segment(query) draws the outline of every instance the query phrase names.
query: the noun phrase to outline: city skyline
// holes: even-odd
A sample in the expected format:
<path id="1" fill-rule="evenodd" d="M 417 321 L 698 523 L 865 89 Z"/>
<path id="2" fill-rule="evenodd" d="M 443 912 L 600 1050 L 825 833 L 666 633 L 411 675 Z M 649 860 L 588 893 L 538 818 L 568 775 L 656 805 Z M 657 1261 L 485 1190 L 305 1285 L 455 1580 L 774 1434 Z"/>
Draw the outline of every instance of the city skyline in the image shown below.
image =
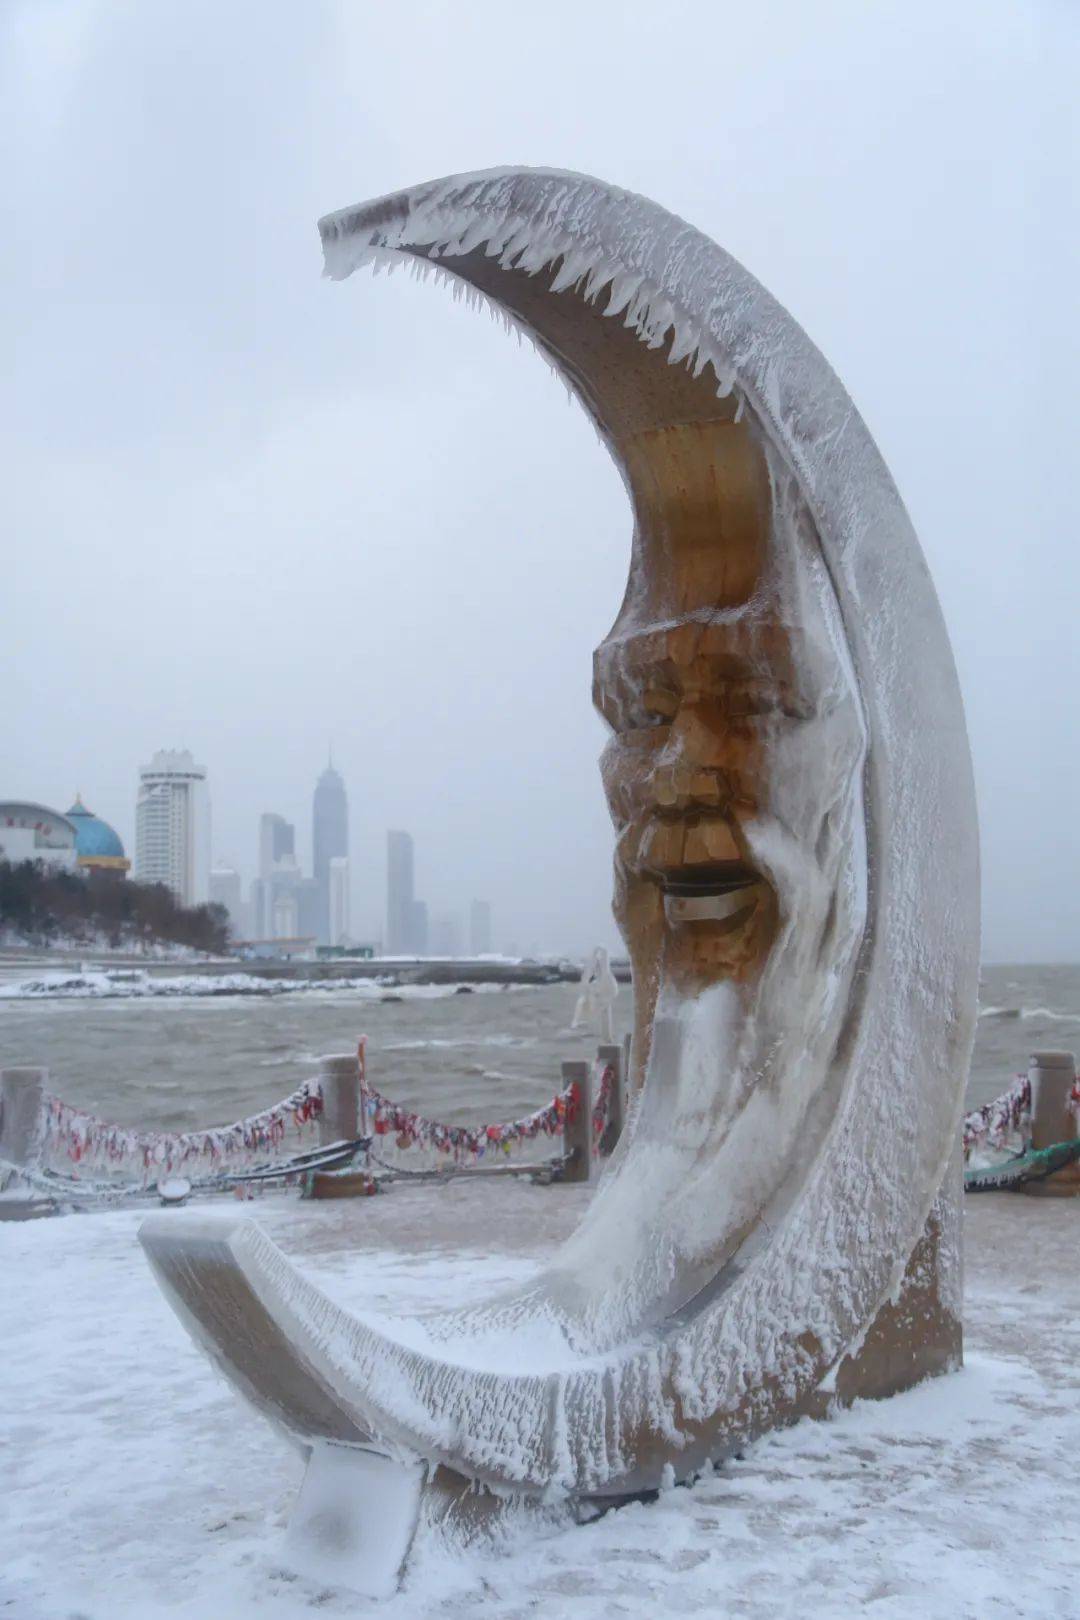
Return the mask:
<path id="1" fill-rule="evenodd" d="M 1065 42 L 1076 9 L 1059 3 L 979 12 L 925 8 L 846 28 L 814 8 L 789 8 L 789 47 L 778 51 L 767 13 L 745 7 L 732 38 L 755 71 L 728 76 L 722 129 L 663 89 L 668 138 L 633 113 L 648 53 L 629 64 L 621 117 L 567 122 L 489 75 L 459 8 L 425 13 L 427 76 L 485 87 L 432 120 L 400 115 L 415 88 L 416 52 L 372 78 L 394 8 L 298 9 L 280 29 L 219 7 L 212 33 L 146 6 L 72 32 L 52 5 L 26 6 L 3 110 L 26 159 L 6 168 L 9 229 L 50 251 L 10 253 L 7 502 L 17 547 L 0 610 L 13 702 L 5 739 L 6 788 L 63 808 L 76 786 L 133 850 L 132 768 L 171 735 L 187 738 L 214 784 L 215 856 L 245 869 L 259 811 L 275 806 L 302 830 L 329 736 L 352 794 L 353 931 L 368 934 L 382 913 L 384 829 L 410 827 L 424 856 L 417 883 L 435 910 L 488 895 L 497 909 L 496 939 L 583 947 L 615 937 L 610 911 L 613 838 L 596 763 L 606 736 L 590 705 L 591 659 L 625 593 L 632 517 L 619 473 L 542 363 L 482 315 L 403 275 L 336 285 L 322 279 L 315 220 L 399 184 L 511 159 L 595 173 L 653 198 L 725 246 L 776 295 L 829 357 L 878 441 L 918 531 L 948 625 L 967 707 L 980 804 L 987 960 L 1072 960 L 1078 901 L 1058 880 L 1075 865 L 1076 759 L 1068 747 L 1077 683 L 1072 455 L 1072 329 L 1059 318 L 1074 296 L 1072 66 Z M 591 62 L 612 60 L 611 25 L 583 8 L 581 48 L 558 58 L 533 36 L 528 49 L 585 107 L 596 104 Z M 805 107 L 784 81 L 794 53 L 825 88 L 815 109 L 816 158 L 807 155 Z M 1002 374 L 1041 404 L 1019 418 L 999 406 Z M 182 96 L 130 96 L 124 86 L 170 78 L 182 68 Z M 133 219 L 146 283 L 131 297 Z M 716 11 L 702 37 L 723 43 L 734 23 Z M 238 112 L 238 79 L 261 88 Z M 1025 801 L 1038 782 L 1038 837 Z M 148 208 L 166 175 L 170 207 Z"/>
<path id="2" fill-rule="evenodd" d="M 491 949 L 502 952 L 511 943 L 525 953 L 583 953 L 599 942 L 619 951 L 621 943 L 604 894 L 581 906 L 581 922 L 552 926 L 541 911 L 506 885 L 506 874 L 519 868 L 518 850 L 501 848 L 498 861 L 490 861 L 500 818 L 474 824 L 459 850 L 448 851 L 439 835 L 437 798 L 421 791 L 415 816 L 398 793 L 395 800 L 404 813 L 385 816 L 368 774 L 359 766 L 354 774 L 366 787 L 348 811 L 350 936 L 359 943 L 385 942 L 386 834 L 396 821 L 412 828 L 430 917 L 428 928 L 452 915 L 462 949 L 471 949 L 473 904 L 478 894 L 500 892 Z M 268 754 L 259 773 L 232 772 L 229 754 L 215 758 L 192 732 L 197 749 L 180 753 L 205 760 L 207 797 L 212 800 L 212 830 L 203 899 L 214 898 L 213 887 L 233 892 L 225 874 L 236 872 L 241 884 L 241 914 L 251 923 L 251 890 L 264 862 L 259 847 L 259 823 L 264 816 L 278 826 L 279 855 L 287 851 L 296 859 L 297 879 L 310 882 L 313 862 L 312 789 L 306 790 L 295 769 L 282 779 L 273 768 L 276 750 Z M 60 805 L 71 799 L 70 779 L 87 784 L 86 798 L 118 834 L 135 862 L 137 792 L 107 794 L 101 783 L 131 777 L 98 751 L 93 771 L 52 763 L 35 774 L 34 800 Z M 364 758 L 358 744 L 348 738 L 335 749 L 335 774 L 347 776 L 349 757 Z M 602 829 L 609 847 L 598 873 L 603 891 L 610 869 L 611 833 L 605 814 Z M 312 781 L 325 772 L 325 752 L 320 763 L 316 746 L 308 749 Z M 169 751 L 149 747 L 138 750 L 144 759 Z M 317 932 L 309 910 L 305 910 L 306 932 Z M 599 927 L 589 927 L 588 911 L 600 914 Z M 252 801 L 256 792 L 265 792 L 262 805 Z M 259 932 L 247 925 L 241 931 L 246 937 Z M 56 785 L 37 788 L 37 781 Z M 266 803 L 280 807 L 267 812 Z"/>
<path id="3" fill-rule="evenodd" d="M 216 853 L 207 869 L 205 899 L 226 909 L 234 940 L 309 937 L 331 945 L 358 944 L 431 955 L 483 955 L 494 951 L 492 907 L 488 900 L 472 897 L 467 906 L 441 906 L 429 915 L 427 903 L 415 897 L 415 843 L 409 831 L 387 829 L 385 880 L 389 913 L 395 844 L 400 852 L 399 869 L 404 875 L 404 939 L 392 948 L 390 916 L 386 915 L 371 929 L 352 929 L 353 898 L 349 855 L 327 855 L 328 907 L 325 938 L 316 931 L 323 903 L 314 875 L 306 876 L 296 854 L 296 825 L 277 811 L 262 811 L 258 819 L 253 878 L 246 885 L 241 867 Z M 150 810 L 165 805 L 160 827 L 143 825 L 142 876 L 132 871 L 133 882 L 164 882 L 182 899 L 168 861 L 189 857 L 199 841 L 186 803 L 181 804 L 179 842 L 182 857 L 168 852 L 171 797 L 177 782 L 193 778 L 205 802 L 201 848 L 209 851 L 208 773 L 187 750 L 159 750 L 141 772 L 135 824 L 147 823 L 146 800 L 154 800 Z M 95 853 L 85 863 L 107 864 L 125 872 L 132 864 L 123 857 L 121 840 L 108 824 L 86 810 L 78 794 L 71 812 L 95 828 Z M 331 768 L 319 777 L 312 807 L 328 774 L 338 779 L 343 820 L 333 836 L 347 850 L 350 841 L 346 790 L 339 774 Z M 63 823 L 67 817 L 35 801 L 36 809 Z M 167 850 L 152 853 L 145 845 L 156 836 Z M 312 850 L 316 842 L 317 816 L 313 814 Z M 102 838 L 112 840 L 104 857 Z M 517 946 L 503 946 L 508 954 L 516 954 Z M 24 853 L 5 858 L 24 859 Z"/>

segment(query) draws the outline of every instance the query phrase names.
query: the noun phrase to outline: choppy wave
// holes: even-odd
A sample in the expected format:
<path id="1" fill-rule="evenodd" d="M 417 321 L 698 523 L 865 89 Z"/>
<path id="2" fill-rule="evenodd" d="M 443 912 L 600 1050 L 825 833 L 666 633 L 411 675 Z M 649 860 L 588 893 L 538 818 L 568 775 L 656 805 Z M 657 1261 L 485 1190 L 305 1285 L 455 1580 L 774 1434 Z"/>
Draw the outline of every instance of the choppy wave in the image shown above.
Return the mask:
<path id="1" fill-rule="evenodd" d="M 980 1007 L 978 1015 L 980 1019 L 1015 1019 L 1032 1020 L 1037 1019 L 1057 1022 L 1080 1023 L 1080 1011 L 1060 1011 L 1039 1006 L 1033 1007 L 1019 1006 L 1015 1007 L 995 1006 Z"/>
<path id="2" fill-rule="evenodd" d="M 295 1067 L 299 1065 L 312 1070 L 318 1066 L 322 1054 L 289 1051 L 281 1055 L 261 1058 L 257 1062 L 258 1068 Z"/>
<path id="3" fill-rule="evenodd" d="M 459 1038 L 438 1037 L 379 1043 L 382 1052 L 433 1049 L 454 1049 L 484 1047 L 519 1047 L 535 1045 L 535 1037 L 506 1034 L 476 1034 Z"/>

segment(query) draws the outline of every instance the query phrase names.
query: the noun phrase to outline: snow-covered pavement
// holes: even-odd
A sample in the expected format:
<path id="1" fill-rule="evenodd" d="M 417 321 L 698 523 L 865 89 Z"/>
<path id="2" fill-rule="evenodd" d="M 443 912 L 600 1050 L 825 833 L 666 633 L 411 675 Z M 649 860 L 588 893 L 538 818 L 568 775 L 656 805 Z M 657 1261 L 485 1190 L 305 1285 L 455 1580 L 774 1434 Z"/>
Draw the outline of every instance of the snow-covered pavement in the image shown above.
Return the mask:
<path id="1" fill-rule="evenodd" d="M 1080 1615 L 1080 1537 L 1073 1528 L 1080 1421 L 1080 1277 L 1075 1262 L 1080 1202 L 996 1195 L 967 1199 L 967 1364 L 963 1372 L 881 1404 L 863 1404 L 827 1423 L 806 1422 L 762 1442 L 711 1477 L 573 1529 L 517 1542 L 498 1557 L 472 1555 L 452 1566 L 421 1562 L 397 1597 L 381 1605 L 290 1576 L 279 1563 L 284 1523 L 302 1471 L 299 1459 L 210 1369 L 158 1291 L 135 1240 L 139 1210 L 0 1225 L 3 1398 L 0 1414 L 0 1620 L 311 1620 L 312 1615 L 514 1619 L 540 1613 L 580 1620 L 619 1616 L 846 1617 L 865 1611 L 880 1620 L 949 1620 Z M 398 1189 L 379 1199 L 320 1205 L 268 1197 L 247 1208 L 341 1302 L 376 1310 L 441 1306 L 520 1280 L 577 1217 L 582 1189 L 460 1183 Z"/>

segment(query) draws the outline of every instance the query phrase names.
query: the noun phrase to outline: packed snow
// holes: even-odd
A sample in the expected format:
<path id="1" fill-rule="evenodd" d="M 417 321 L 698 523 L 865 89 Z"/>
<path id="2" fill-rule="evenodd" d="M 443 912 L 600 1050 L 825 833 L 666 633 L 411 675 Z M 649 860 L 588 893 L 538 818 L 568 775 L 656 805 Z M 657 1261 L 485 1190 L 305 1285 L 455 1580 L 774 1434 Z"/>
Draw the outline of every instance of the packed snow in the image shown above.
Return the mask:
<path id="1" fill-rule="evenodd" d="M 513 1619 L 542 1611 L 576 1620 L 699 1614 L 754 1620 L 798 1614 L 818 1620 L 845 1620 L 864 1609 L 887 1620 L 1058 1617 L 1074 1611 L 1080 1544 L 1070 1528 L 1080 1430 L 1080 1286 L 1073 1261 L 1080 1208 L 1073 1202 L 991 1194 L 968 1200 L 967 1366 L 888 1402 L 862 1404 L 824 1424 L 807 1421 L 758 1443 L 710 1477 L 557 1534 L 522 1534 L 499 1554 L 471 1554 L 450 1564 L 420 1558 L 397 1596 L 381 1604 L 285 1570 L 285 1525 L 302 1476 L 302 1461 L 211 1369 L 163 1298 L 135 1244 L 138 1211 L 0 1224 L 6 1395 L 0 1425 L 6 1489 L 0 1524 L 0 1615 L 20 1620 L 306 1620 L 312 1615 Z M 375 1199 L 327 1205 L 269 1196 L 246 1208 L 341 1305 L 378 1311 L 447 1308 L 524 1281 L 580 1215 L 585 1189 L 458 1183 L 440 1189 L 405 1188 Z"/>
<path id="2" fill-rule="evenodd" d="M 156 976 L 140 970 L 77 970 L 50 969 L 28 977 L 0 983 L 0 1000 L 67 999 L 124 999 L 243 996 L 267 996 L 350 992 L 376 1001 L 389 992 L 403 999 L 436 999 L 454 995 L 464 988 L 473 993 L 497 992 L 520 987 L 498 983 L 461 986 L 457 983 L 426 985 L 402 985 L 390 978 L 264 979 L 247 973 L 199 974 Z"/>

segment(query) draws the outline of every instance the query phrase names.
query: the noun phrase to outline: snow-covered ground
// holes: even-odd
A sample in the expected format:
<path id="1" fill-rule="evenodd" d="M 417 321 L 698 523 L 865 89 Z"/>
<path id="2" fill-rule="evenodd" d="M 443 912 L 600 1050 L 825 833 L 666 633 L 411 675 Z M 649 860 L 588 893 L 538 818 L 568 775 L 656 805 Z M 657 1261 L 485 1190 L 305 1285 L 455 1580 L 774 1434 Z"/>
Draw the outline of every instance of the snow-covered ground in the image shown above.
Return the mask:
<path id="1" fill-rule="evenodd" d="M 134 937 L 114 944 L 107 934 L 91 931 L 78 936 L 54 935 L 47 941 L 27 937 L 10 929 L 0 928 L 0 959 L 16 960 L 20 958 L 43 961 L 65 957 L 109 957 L 126 960 L 135 959 L 163 962 L 195 962 L 208 960 L 208 953 L 192 947 L 166 941 L 149 941 Z"/>
<path id="2" fill-rule="evenodd" d="M 1080 1540 L 1073 1527 L 1080 1434 L 1080 1277 L 1075 1264 L 1080 1202 L 991 1194 L 968 1199 L 967 1367 L 886 1403 L 864 1404 L 825 1423 L 806 1422 L 760 1443 L 711 1477 L 579 1527 L 513 1544 L 500 1557 L 471 1555 L 452 1568 L 420 1564 L 398 1596 L 381 1605 L 288 1575 L 280 1563 L 283 1528 L 302 1468 L 285 1444 L 213 1374 L 160 1294 L 135 1243 L 139 1210 L 0 1224 L 3 1398 L 0 1414 L 0 1615 L 6 1620 L 306 1620 L 316 1616 L 479 1616 L 502 1620 L 542 1614 L 578 1620 L 688 1615 L 839 1620 L 864 1612 L 884 1620 L 1065 1616 L 1080 1613 Z M 314 1205 L 274 1196 L 247 1208 L 341 1302 L 382 1310 L 446 1305 L 520 1279 L 577 1217 L 583 1189 L 461 1183 L 398 1189 L 379 1199 Z"/>
<path id="3" fill-rule="evenodd" d="M 353 992 L 377 1001 L 387 994 L 391 981 L 370 978 L 264 979 L 244 973 L 180 974 L 158 977 L 139 970 L 69 969 L 54 968 L 0 984 L 0 1000 L 75 999 L 125 999 L 295 995 L 300 994 Z M 401 986 L 394 983 L 392 993 L 400 999 L 438 999 L 457 994 L 461 987 L 457 983 Z M 517 987 L 497 983 L 465 986 L 473 993 L 494 992 Z"/>

